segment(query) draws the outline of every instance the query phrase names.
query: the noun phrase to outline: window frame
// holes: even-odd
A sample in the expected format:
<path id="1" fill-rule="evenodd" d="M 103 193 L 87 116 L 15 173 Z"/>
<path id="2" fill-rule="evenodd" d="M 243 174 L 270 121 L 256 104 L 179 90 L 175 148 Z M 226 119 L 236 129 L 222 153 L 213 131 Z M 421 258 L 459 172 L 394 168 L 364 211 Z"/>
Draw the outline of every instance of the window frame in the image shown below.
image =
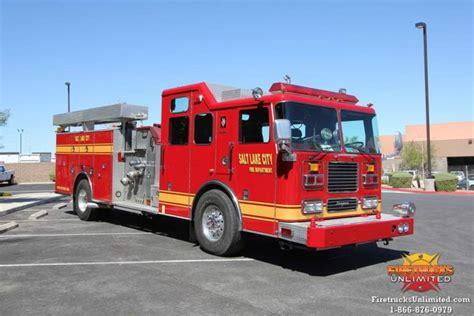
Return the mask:
<path id="1" fill-rule="evenodd" d="M 193 128 L 193 144 L 197 146 L 208 146 L 212 145 L 215 139 L 214 134 L 215 129 L 214 127 L 215 119 L 214 121 L 214 116 L 212 112 L 200 112 L 202 113 L 197 113 L 194 115 Z M 210 143 L 196 143 L 195 135 L 196 127 L 196 117 L 203 114 L 210 115 L 212 120 L 212 124 L 211 125 L 212 131 L 211 135 L 212 139 Z"/>
<path id="2" fill-rule="evenodd" d="M 260 106 L 240 109 L 238 113 L 238 138 L 239 144 L 247 145 L 248 143 L 249 145 L 256 144 L 267 144 L 271 143 L 272 139 L 272 132 L 271 121 L 272 123 L 271 111 L 270 107 L 267 105 L 258 105 Z M 252 110 L 262 110 L 260 109 L 268 111 L 267 112 L 267 118 L 269 133 L 268 140 L 266 143 L 265 141 L 259 142 L 242 142 L 242 124 L 243 120 L 241 120 L 242 114 L 242 112 Z"/>
<path id="3" fill-rule="evenodd" d="M 344 147 L 344 152 L 351 154 L 361 154 L 361 151 L 355 152 L 351 151 L 347 151 L 346 148 L 344 138 L 345 140 L 345 135 L 342 124 L 343 124 L 342 118 L 343 112 L 349 112 L 359 114 L 365 114 L 371 116 L 370 122 L 362 121 L 364 125 L 364 132 L 365 136 L 364 143 L 364 147 L 367 147 L 367 124 L 368 122 L 372 133 L 374 149 L 377 151 L 375 152 L 368 152 L 364 154 L 373 155 L 381 155 L 382 153 L 380 139 L 380 135 L 378 129 L 377 115 L 374 113 L 369 113 L 351 110 L 345 109 L 339 109 L 339 118 L 341 133 L 342 143 Z M 349 120 L 344 122 L 350 122 Z"/>
<path id="4" fill-rule="evenodd" d="M 189 145 L 189 137 L 190 131 L 189 116 L 187 115 L 184 115 L 180 116 L 174 116 L 170 117 L 168 121 L 169 121 L 168 138 L 168 144 L 172 146 L 185 146 Z M 179 119 L 181 118 L 185 118 L 188 120 L 187 129 L 187 142 L 185 143 L 173 143 L 171 142 L 172 132 L 172 127 L 171 120 L 175 119 Z"/>
<path id="5" fill-rule="evenodd" d="M 186 113 L 188 112 L 190 108 L 190 104 L 191 98 L 187 95 L 182 95 L 180 96 L 176 96 L 170 100 L 169 109 L 170 114 L 174 115 L 179 114 Z M 187 99 L 187 106 L 186 110 L 177 112 L 172 111 L 172 109 L 171 107 L 174 101 L 178 99 Z"/>

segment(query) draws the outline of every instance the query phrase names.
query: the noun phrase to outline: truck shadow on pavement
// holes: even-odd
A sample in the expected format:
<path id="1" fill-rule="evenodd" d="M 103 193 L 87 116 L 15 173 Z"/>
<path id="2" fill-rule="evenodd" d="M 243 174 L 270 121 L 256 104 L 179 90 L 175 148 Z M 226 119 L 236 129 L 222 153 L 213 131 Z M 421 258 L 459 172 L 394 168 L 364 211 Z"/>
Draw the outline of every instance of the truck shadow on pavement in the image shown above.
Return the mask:
<path id="1" fill-rule="evenodd" d="M 400 259 L 402 255 L 409 252 L 399 250 L 380 247 L 374 244 L 363 245 L 356 247 L 346 247 L 315 252 L 296 249 L 287 251 L 281 249 L 276 239 L 259 235 L 245 234 L 244 239 L 245 245 L 243 250 L 240 254 L 241 256 L 281 267 L 289 270 L 301 272 L 314 276 L 328 276 L 382 263 Z M 165 236 L 183 241 L 190 242 L 189 222 L 170 217 L 155 215 L 148 216 L 115 210 L 109 210 L 102 213 L 98 221 L 105 222 L 159 235 Z M 76 216 L 71 210 L 66 213 Z"/>

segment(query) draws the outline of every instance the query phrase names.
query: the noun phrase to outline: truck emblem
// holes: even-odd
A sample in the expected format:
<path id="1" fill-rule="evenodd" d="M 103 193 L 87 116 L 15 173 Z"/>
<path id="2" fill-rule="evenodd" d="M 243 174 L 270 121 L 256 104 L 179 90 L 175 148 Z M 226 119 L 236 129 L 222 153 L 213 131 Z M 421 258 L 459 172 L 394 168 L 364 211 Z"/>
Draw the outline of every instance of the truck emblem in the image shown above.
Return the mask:
<path id="1" fill-rule="evenodd" d="M 221 122 L 220 120 L 221 128 L 225 128 L 226 126 L 226 117 L 224 116 L 222 117 L 221 118 Z"/>

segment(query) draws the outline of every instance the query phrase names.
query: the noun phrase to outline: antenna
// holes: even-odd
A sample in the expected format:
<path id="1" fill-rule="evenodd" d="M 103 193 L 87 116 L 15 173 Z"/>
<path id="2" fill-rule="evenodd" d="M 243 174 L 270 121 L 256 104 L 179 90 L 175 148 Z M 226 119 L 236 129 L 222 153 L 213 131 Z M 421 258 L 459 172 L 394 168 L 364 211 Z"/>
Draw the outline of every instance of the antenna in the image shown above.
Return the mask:
<path id="1" fill-rule="evenodd" d="M 285 75 L 283 78 L 287 84 L 291 84 L 291 77 L 289 75 Z"/>

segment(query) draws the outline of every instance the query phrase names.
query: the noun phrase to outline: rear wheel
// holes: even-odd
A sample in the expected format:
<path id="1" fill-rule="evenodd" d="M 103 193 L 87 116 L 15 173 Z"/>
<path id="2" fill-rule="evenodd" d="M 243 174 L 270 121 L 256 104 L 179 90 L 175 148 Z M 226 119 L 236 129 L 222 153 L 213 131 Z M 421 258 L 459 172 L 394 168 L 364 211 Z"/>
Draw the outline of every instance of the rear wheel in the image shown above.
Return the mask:
<path id="1" fill-rule="evenodd" d="M 196 208 L 196 212 L 194 220 L 194 228 L 198 242 L 203 250 L 210 253 L 221 256 L 229 256 L 235 254 L 240 251 L 242 245 L 241 234 L 239 230 L 239 220 L 236 209 L 227 195 L 223 192 L 219 190 L 211 190 L 203 195 L 199 200 Z"/>
<path id="2" fill-rule="evenodd" d="M 14 175 L 11 175 L 10 179 L 8 180 L 8 184 L 11 185 L 15 184 L 14 183 Z"/>
<path id="3" fill-rule="evenodd" d="M 93 209 L 87 206 L 87 203 L 91 202 L 92 198 L 91 189 L 87 180 L 83 178 L 79 183 L 76 188 L 74 195 L 74 210 L 80 219 L 86 221 L 90 221 L 95 219 L 96 215 L 95 209 Z"/>

